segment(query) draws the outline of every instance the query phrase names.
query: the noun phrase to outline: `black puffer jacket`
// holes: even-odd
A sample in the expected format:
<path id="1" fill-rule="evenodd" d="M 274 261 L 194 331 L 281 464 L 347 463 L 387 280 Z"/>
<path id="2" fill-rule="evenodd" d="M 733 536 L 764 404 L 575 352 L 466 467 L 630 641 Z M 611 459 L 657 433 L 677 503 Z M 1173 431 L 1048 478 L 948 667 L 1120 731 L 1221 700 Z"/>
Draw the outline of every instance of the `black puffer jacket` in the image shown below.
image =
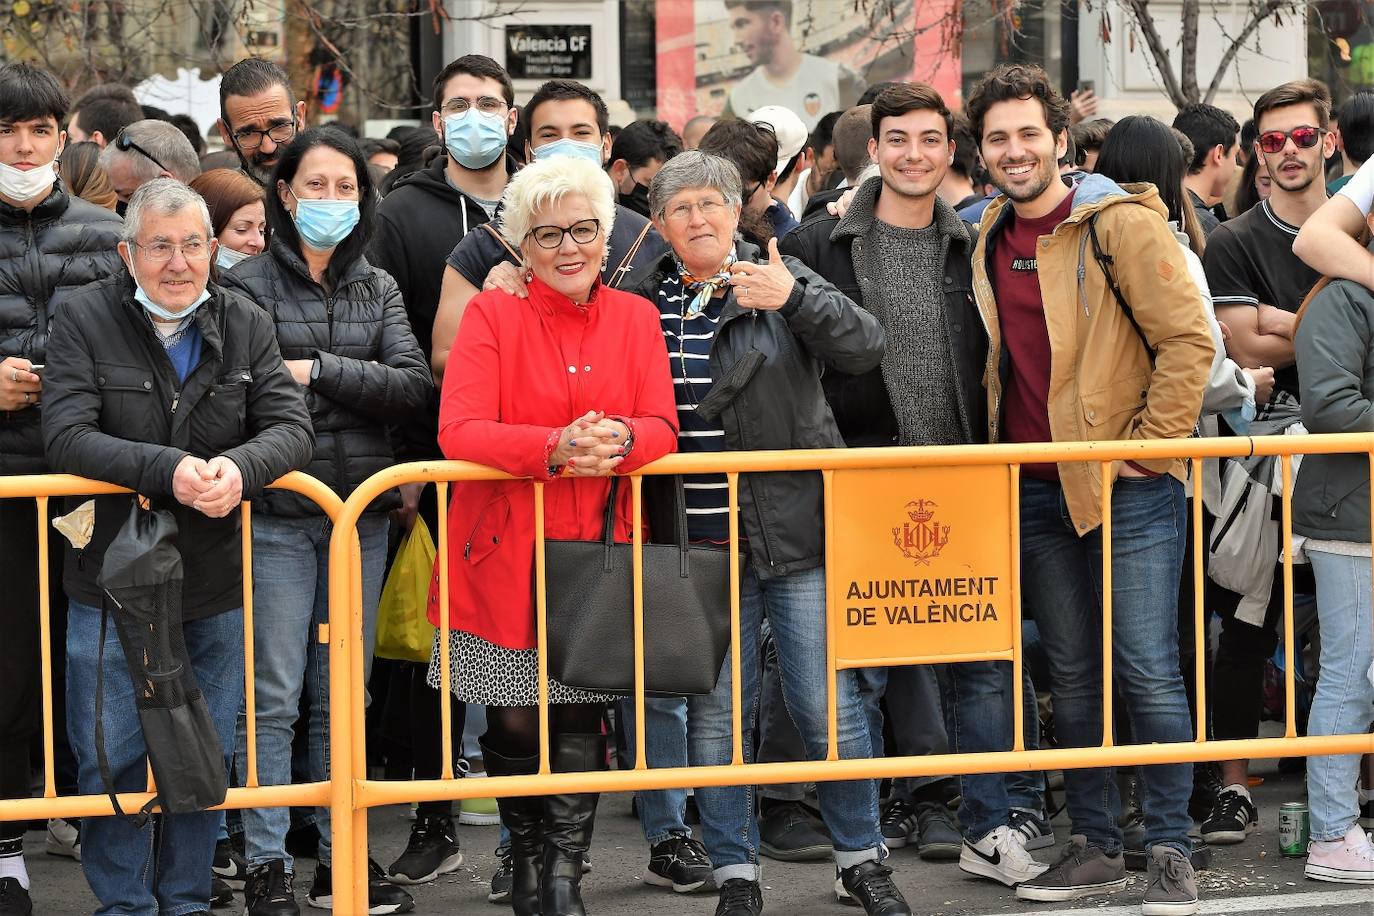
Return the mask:
<path id="1" fill-rule="evenodd" d="M 193 620 L 242 606 L 241 512 L 214 519 L 175 501 L 172 484 L 175 467 L 189 454 L 206 460 L 224 454 L 241 472 L 243 500 L 258 500 L 266 485 L 293 470 L 305 467 L 313 439 L 300 390 L 282 364 L 269 319 L 248 301 L 210 284 L 210 298 L 197 309 L 194 319 L 203 338 L 202 357 L 181 382 L 142 307 L 133 300 L 135 286 L 125 270 L 113 276 L 74 293 L 56 314 L 52 327 L 51 362 L 45 373 L 44 433 L 52 469 L 122 485 L 152 499 L 155 508 L 171 510 L 178 523 L 177 543 L 185 565 L 183 616 Z M 87 605 L 100 606 L 103 596 L 97 581 L 106 548 L 128 517 L 132 496 L 97 496 L 93 537 L 83 550 L 68 545 L 63 580 L 67 595 Z M 76 496 L 66 501 L 69 510 L 87 499 Z"/>
<path id="2" fill-rule="evenodd" d="M 885 348 L 885 334 L 878 320 L 797 259 L 784 256 L 784 262 L 796 282 L 789 300 L 777 311 L 747 309 L 729 291 L 709 352 L 712 387 L 696 406 L 697 414 L 721 420 L 727 451 L 843 448 L 845 444 L 824 393 L 820 376 L 828 370 L 861 375 L 880 364 Z M 740 516 L 749 554 L 760 579 L 769 579 L 821 566 L 824 560 L 824 520 L 822 475 L 814 471 L 745 474 L 740 484 Z M 669 537 L 672 500 L 664 489 L 666 478 L 650 476 L 645 486 L 650 526 L 660 539 Z M 677 274 L 674 255 L 668 252 L 649 270 L 633 275 L 624 288 L 655 303 L 666 277 Z M 736 252 L 739 261 L 764 262 L 768 256 L 749 242 L 737 241 Z"/>
<path id="3" fill-rule="evenodd" d="M 0 202 L 0 359 L 12 356 L 24 357 L 36 364 L 45 364 L 50 319 L 61 301 L 77 288 L 122 271 L 122 263 L 116 249 L 122 222 L 116 214 L 77 198 L 71 198 L 59 182 L 50 194 L 31 213 Z M 0 474 L 44 473 L 47 469 L 41 430 L 41 406 L 0 413 Z"/>
<path id="4" fill-rule="evenodd" d="M 316 439 L 313 459 L 305 470 L 346 499 L 365 479 L 396 462 L 387 426 L 422 410 L 433 386 L 429 369 L 413 334 L 395 280 L 360 257 L 344 274 L 331 293 L 314 280 L 300 255 L 280 240 L 274 240 L 267 253 L 244 260 L 223 278 L 224 286 L 242 293 L 272 315 L 283 360 L 319 360 L 319 372 L 305 392 Z M 268 492 L 262 511 L 276 515 L 299 517 L 319 514 L 314 504 L 290 493 Z M 371 512 L 398 507 L 399 495 L 394 491 L 372 503 Z"/>

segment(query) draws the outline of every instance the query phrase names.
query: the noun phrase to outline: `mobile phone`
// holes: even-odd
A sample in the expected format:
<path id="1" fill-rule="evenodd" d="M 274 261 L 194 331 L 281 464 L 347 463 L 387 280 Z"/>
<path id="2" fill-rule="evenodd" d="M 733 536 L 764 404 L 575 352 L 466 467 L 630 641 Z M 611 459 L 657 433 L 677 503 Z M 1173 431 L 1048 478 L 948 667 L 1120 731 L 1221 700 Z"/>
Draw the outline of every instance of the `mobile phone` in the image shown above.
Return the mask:
<path id="1" fill-rule="evenodd" d="M 45 364 L 31 364 L 29 371 L 35 374 L 41 375 L 45 368 Z"/>
<path id="2" fill-rule="evenodd" d="M 1095 92 L 1095 81 L 1091 80 L 1081 80 L 1078 85 L 1078 92 Z"/>

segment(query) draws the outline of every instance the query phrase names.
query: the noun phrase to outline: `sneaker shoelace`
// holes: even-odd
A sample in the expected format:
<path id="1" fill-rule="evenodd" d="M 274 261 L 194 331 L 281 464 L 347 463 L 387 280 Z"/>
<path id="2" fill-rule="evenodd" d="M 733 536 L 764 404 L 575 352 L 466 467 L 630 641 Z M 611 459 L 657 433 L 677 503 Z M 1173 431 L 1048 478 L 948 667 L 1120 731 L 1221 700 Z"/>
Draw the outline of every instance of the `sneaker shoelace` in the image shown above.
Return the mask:
<path id="1" fill-rule="evenodd" d="M 880 819 L 880 826 L 897 826 L 910 817 L 916 811 L 907 801 L 899 800 L 889 804 L 882 813 Z"/>
<path id="2" fill-rule="evenodd" d="M 726 881 L 721 890 L 720 902 L 725 908 L 746 907 L 753 903 L 754 895 L 754 885 L 749 881 L 742 879 L 731 879 Z"/>
<path id="3" fill-rule="evenodd" d="M 881 866 L 868 871 L 857 883 L 857 887 L 863 888 L 868 899 L 881 899 L 894 896 L 897 892 L 896 886 L 891 879 L 892 871 L 888 866 Z"/>
<path id="4" fill-rule="evenodd" d="M 1164 888 L 1171 890 L 1181 889 L 1186 878 L 1188 862 L 1180 853 L 1175 855 L 1167 855 L 1160 861 L 1159 882 Z"/>
<path id="5" fill-rule="evenodd" d="M 709 860 L 697 845 L 685 837 L 679 837 L 670 848 L 671 853 L 680 861 L 689 866 L 704 866 L 709 864 Z"/>
<path id="6" fill-rule="evenodd" d="M 1236 792 L 1226 792 L 1219 797 L 1215 811 L 1211 820 L 1232 820 L 1245 822 L 1248 818 L 1248 814 L 1244 811 L 1249 802 L 1245 797 Z"/>

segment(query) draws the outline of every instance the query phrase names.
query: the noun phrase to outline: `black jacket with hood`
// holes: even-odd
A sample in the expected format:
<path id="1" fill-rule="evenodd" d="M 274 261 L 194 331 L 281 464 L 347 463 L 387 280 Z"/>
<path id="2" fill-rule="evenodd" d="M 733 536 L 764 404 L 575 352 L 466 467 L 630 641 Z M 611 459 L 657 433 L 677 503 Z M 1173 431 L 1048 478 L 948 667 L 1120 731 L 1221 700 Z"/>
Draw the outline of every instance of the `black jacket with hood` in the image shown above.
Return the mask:
<path id="1" fill-rule="evenodd" d="M 252 303 L 211 283 L 210 298 L 197 309 L 194 319 L 203 337 L 201 360 L 181 382 L 142 306 L 134 300 L 135 285 L 124 270 L 76 292 L 56 311 L 48 349 L 42 431 L 52 469 L 121 485 L 150 498 L 154 508 L 171 510 L 178 524 L 177 542 L 185 567 L 183 616 L 194 620 L 242 606 L 241 515 L 237 510 L 216 520 L 175 501 L 171 484 L 176 466 L 188 455 L 208 460 L 224 454 L 241 472 L 243 500 L 258 500 L 269 483 L 307 464 L 314 442 L 301 390 L 283 364 L 270 318 Z M 115 495 L 96 497 L 94 534 L 84 549 L 67 548 L 63 585 L 68 596 L 90 606 L 101 607 L 102 593 L 97 583 L 106 547 L 127 519 L 133 496 Z M 68 509 L 86 501 L 85 496 L 67 499 Z"/>
<path id="2" fill-rule="evenodd" d="M 844 444 L 821 385 L 822 371 L 863 373 L 880 364 L 886 340 L 879 322 L 796 258 L 783 257 L 796 282 L 789 300 L 777 312 L 744 308 L 729 291 L 708 356 L 713 386 L 696 408 L 699 416 L 718 416 L 725 433 L 727 451 L 843 448 Z M 821 566 L 824 560 L 823 486 L 820 472 L 748 473 L 739 485 L 742 532 L 757 575 L 765 580 Z M 632 276 L 624 288 L 657 304 L 659 290 L 667 277 L 677 275 L 676 257 L 669 251 L 654 266 Z M 672 498 L 663 489 L 668 478 L 651 477 L 647 481 L 650 524 L 660 538 L 670 530 Z M 738 260 L 763 263 L 768 256 L 750 242 L 736 242 Z"/>
<path id="3" fill-rule="evenodd" d="M 319 374 L 304 391 L 315 434 L 314 455 L 306 470 L 345 499 L 368 477 L 396 463 L 388 424 L 403 422 L 422 410 L 433 389 L 432 377 L 407 320 L 400 293 L 391 277 L 360 257 L 344 271 L 331 291 L 315 282 L 301 256 L 280 238 L 273 240 L 267 252 L 239 263 L 222 280 L 226 288 L 238 291 L 265 310 L 273 318 L 283 359 L 319 360 Z M 300 517 L 320 514 L 314 503 L 291 493 L 268 492 L 261 511 L 276 515 Z M 400 501 L 394 489 L 370 505 L 372 511 L 394 508 Z"/>
<path id="4" fill-rule="evenodd" d="M 60 302 L 76 289 L 124 270 L 117 249 L 122 221 L 115 213 L 69 195 L 59 180 L 48 196 L 30 212 L 0 202 L 0 359 L 12 356 L 23 357 L 36 364 L 45 364 L 50 321 Z M 47 469 L 41 430 L 41 405 L 10 412 L 0 411 L 0 474 L 42 473 Z"/>

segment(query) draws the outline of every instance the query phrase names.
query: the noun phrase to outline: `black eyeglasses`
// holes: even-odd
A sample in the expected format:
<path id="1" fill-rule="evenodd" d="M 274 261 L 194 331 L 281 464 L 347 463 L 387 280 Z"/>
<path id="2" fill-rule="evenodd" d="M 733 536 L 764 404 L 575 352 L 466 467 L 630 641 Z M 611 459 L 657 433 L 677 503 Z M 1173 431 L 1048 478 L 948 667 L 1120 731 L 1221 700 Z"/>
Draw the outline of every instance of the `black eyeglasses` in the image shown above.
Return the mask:
<path id="1" fill-rule="evenodd" d="M 171 172 L 159 160 L 136 143 L 125 131 L 121 130 L 115 140 L 116 149 L 122 152 L 133 151 L 138 153 L 153 163 L 162 171 Z"/>
<path id="2" fill-rule="evenodd" d="M 592 242 L 600 233 L 601 229 L 599 219 L 591 218 L 579 221 L 567 227 L 548 225 L 535 227 L 528 233 L 540 247 L 547 249 L 555 249 L 560 247 L 565 235 L 570 235 L 576 244 L 586 244 Z"/>
<path id="3" fill-rule="evenodd" d="M 242 151 L 252 151 L 258 149 L 262 144 L 264 138 L 269 138 L 276 144 L 281 144 L 291 140 L 295 136 L 296 128 L 294 121 L 271 126 L 264 130 L 244 128 L 231 134 L 235 143 Z"/>

